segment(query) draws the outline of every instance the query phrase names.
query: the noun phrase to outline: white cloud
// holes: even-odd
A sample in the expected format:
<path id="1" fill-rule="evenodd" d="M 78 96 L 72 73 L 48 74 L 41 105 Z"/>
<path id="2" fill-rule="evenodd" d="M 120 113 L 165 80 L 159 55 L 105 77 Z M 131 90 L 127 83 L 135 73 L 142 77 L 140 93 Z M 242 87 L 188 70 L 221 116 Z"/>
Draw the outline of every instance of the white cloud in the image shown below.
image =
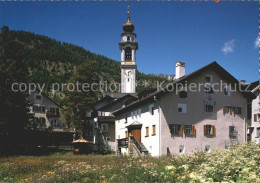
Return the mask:
<path id="1" fill-rule="evenodd" d="M 255 41 L 255 48 L 259 47 L 259 41 L 260 37 L 258 36 Z"/>
<path id="2" fill-rule="evenodd" d="M 232 53 L 234 51 L 235 45 L 235 41 L 233 38 L 232 40 L 225 42 L 224 45 L 221 50 L 222 50 L 224 54 Z"/>

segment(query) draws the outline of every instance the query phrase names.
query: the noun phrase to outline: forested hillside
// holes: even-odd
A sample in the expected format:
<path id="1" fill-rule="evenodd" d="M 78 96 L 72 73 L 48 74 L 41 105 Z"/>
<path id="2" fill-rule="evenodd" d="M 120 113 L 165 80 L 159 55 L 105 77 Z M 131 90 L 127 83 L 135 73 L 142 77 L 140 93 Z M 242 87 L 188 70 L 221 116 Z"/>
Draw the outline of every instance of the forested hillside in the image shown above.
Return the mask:
<path id="1" fill-rule="evenodd" d="M 49 38 L 45 36 L 35 34 L 30 32 L 9 30 L 8 36 L 9 36 L 8 40 L 12 40 L 24 46 L 24 59 L 29 71 L 27 78 L 27 82 L 41 83 L 46 83 L 46 86 L 48 86 L 45 91 L 46 92 L 50 89 L 49 87 L 51 83 L 65 83 L 69 81 L 73 73 L 78 66 L 82 64 L 88 63 L 90 61 L 96 61 L 98 65 L 96 68 L 99 76 L 99 81 L 106 81 L 109 83 L 113 82 L 120 83 L 120 62 L 110 59 L 104 56 L 93 53 L 81 47 L 71 44 L 62 42 Z M 139 92 L 146 88 L 152 88 L 156 87 L 156 81 L 167 81 L 166 79 L 161 77 L 150 74 L 148 75 L 138 72 L 137 77 L 138 83 L 145 83 L 142 81 L 146 81 L 147 86 L 139 85 L 136 90 Z"/>

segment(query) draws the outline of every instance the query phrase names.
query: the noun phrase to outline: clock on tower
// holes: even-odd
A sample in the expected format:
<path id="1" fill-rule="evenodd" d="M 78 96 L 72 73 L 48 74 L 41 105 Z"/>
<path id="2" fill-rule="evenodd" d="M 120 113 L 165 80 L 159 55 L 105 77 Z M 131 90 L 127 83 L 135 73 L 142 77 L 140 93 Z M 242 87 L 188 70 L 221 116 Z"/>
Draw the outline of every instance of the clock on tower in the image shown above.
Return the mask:
<path id="1" fill-rule="evenodd" d="M 136 91 L 136 68 L 137 70 L 136 61 L 136 51 L 138 48 L 138 44 L 135 39 L 136 39 L 136 35 L 137 34 L 133 33 L 134 29 L 134 25 L 130 21 L 130 11 L 129 13 L 130 6 L 128 6 L 127 17 L 127 21 L 123 26 L 124 33 L 121 34 L 121 42 L 119 43 L 119 47 L 121 51 L 121 93 L 135 93 Z"/>

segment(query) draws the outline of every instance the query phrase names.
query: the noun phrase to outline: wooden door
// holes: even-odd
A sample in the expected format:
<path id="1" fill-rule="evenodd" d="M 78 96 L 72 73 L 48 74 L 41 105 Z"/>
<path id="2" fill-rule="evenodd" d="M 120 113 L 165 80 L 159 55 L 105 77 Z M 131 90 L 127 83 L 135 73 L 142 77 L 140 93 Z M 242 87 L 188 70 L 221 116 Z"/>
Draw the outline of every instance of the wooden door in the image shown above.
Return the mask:
<path id="1" fill-rule="evenodd" d="M 137 141 L 141 142 L 141 128 L 137 128 L 135 129 L 131 129 L 129 133 L 130 134 L 134 136 L 135 137 Z"/>

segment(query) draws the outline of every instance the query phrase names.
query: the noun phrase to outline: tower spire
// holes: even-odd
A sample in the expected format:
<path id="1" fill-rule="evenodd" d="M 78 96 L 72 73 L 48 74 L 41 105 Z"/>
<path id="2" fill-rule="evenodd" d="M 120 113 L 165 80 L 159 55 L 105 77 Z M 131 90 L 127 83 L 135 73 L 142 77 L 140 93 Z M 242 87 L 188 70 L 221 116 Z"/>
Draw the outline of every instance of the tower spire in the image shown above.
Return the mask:
<path id="1" fill-rule="evenodd" d="M 127 8 L 127 22 L 130 22 L 130 5 L 128 5 Z"/>

